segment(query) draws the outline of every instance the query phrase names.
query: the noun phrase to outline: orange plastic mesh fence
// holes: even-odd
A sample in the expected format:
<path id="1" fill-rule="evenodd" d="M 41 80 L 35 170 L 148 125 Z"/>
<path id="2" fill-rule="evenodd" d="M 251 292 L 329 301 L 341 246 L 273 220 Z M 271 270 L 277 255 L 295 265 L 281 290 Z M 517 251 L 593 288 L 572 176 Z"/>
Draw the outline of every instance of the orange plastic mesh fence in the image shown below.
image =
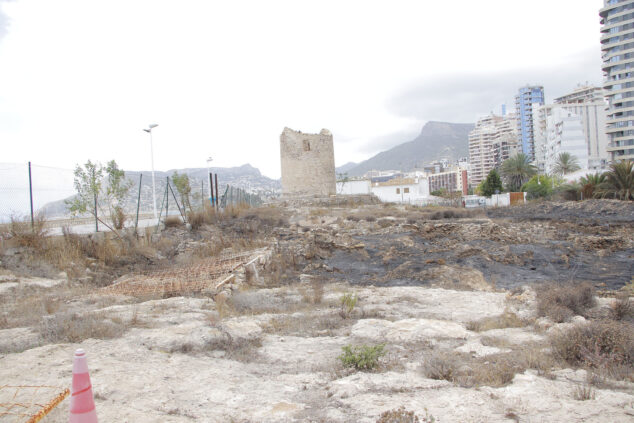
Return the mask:
<path id="1" fill-rule="evenodd" d="M 264 255 L 266 248 L 235 254 L 227 254 L 192 265 L 180 267 L 173 267 L 165 270 L 126 275 L 120 278 L 113 284 L 102 289 L 103 291 L 116 294 L 139 296 L 170 295 L 197 292 L 207 289 L 214 288 L 217 283 L 232 275 L 235 270 L 255 259 Z"/>
<path id="2" fill-rule="evenodd" d="M 69 389 L 62 388 L 58 386 L 40 386 L 0 385 L 0 422 L 5 423 L 13 422 L 28 423 L 34 423 L 39 421 L 68 396 L 70 392 Z"/>

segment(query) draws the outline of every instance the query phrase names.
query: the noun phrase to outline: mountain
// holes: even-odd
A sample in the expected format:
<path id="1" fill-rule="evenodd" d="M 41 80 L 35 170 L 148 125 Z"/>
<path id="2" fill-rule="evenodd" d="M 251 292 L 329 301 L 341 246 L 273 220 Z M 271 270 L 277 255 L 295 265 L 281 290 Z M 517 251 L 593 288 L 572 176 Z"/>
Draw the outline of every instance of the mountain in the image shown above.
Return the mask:
<path id="1" fill-rule="evenodd" d="M 346 173 L 350 170 L 358 165 L 358 163 L 353 162 L 349 162 L 345 164 L 336 168 L 335 171 L 337 175 Z"/>
<path id="2" fill-rule="evenodd" d="M 396 146 L 386 151 L 380 153 L 348 170 L 349 176 L 360 176 L 371 170 L 394 170 L 411 171 L 422 168 L 424 164 L 443 159 L 453 161 L 468 156 L 468 133 L 475 128 L 473 124 L 438 122 L 428 122 L 423 127 L 420 134 L 413 140 Z"/>
<path id="3" fill-rule="evenodd" d="M 211 167 L 208 171 L 218 175 L 218 192 L 221 197 L 228 185 L 244 189 L 258 194 L 263 197 L 269 197 L 278 194 L 281 190 L 281 182 L 262 175 L 259 170 L 247 164 L 238 167 L 226 168 Z M 187 168 L 185 169 L 173 169 L 166 171 L 155 171 L 156 193 L 157 208 L 160 208 L 166 187 L 166 177 L 171 177 L 176 172 L 189 175 L 192 197 L 192 203 L 197 202 L 197 204 L 209 197 L 209 178 L 207 168 Z M 125 171 L 125 177 L 131 184 L 131 189 L 125 204 L 126 211 L 131 212 L 136 211 L 136 207 L 140 175 L 144 174 L 141 180 L 141 212 L 147 212 L 152 210 L 152 171 Z M 68 214 L 65 202 L 71 196 L 47 203 L 40 210 L 50 217 Z M 178 194 L 172 182 L 169 183 L 178 197 Z M 170 202 L 174 201 L 170 196 Z"/>

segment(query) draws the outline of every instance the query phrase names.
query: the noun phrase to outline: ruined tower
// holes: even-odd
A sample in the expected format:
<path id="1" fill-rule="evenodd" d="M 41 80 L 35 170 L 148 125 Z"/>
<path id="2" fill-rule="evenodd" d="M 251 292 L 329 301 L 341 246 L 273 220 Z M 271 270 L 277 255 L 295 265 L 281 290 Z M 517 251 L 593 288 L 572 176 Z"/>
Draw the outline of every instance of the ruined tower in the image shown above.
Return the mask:
<path id="1" fill-rule="evenodd" d="M 295 131 L 285 127 L 280 137 L 281 167 L 281 178 L 283 195 L 315 195 L 319 196 L 332 195 L 336 194 L 336 185 L 333 140 L 333 135 L 326 129 L 322 129 L 319 134 L 305 134 L 299 131 Z"/>

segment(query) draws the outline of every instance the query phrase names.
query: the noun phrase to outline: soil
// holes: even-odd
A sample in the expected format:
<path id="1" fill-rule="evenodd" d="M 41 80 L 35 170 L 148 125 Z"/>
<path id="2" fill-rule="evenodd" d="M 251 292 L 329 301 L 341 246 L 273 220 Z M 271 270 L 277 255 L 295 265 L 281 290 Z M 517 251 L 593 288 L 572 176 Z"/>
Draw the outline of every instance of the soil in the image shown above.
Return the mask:
<path id="1" fill-rule="evenodd" d="M 565 421 L 570 422 L 631 422 L 634 415 L 634 371 L 618 380 L 605 376 L 597 383 L 587 368 L 574 368 L 551 357 L 550 336 L 588 322 L 579 315 L 562 324 L 537 316 L 535 287 L 550 280 L 565 283 L 590 282 L 602 295 L 587 316 L 608 316 L 617 291 L 634 293 L 634 214 L 631 203 L 594 200 L 582 203 L 547 203 L 478 212 L 432 210 L 320 199 L 313 203 L 306 199 L 240 214 L 189 233 L 181 229 L 163 232 L 171 250 L 150 252 L 143 262 L 101 268 L 100 281 L 63 275 L 47 279 L 28 276 L 27 251 L 0 257 L 0 384 L 70 386 L 73 353 L 76 348 L 86 349 L 98 416 L 101 421 L 232 422 L 375 422 L 383 412 L 403 407 L 426 421 L 453 422 Z M 163 268 L 190 263 L 203 248 L 227 242 L 231 247 L 269 245 L 270 261 L 214 291 L 169 298 L 138 298 L 104 295 L 98 285 L 112 282 L 127 268 Z M 432 378 L 427 369 L 435 356 L 456 357 L 464 361 L 457 371 L 466 374 L 491 371 L 491 377 L 469 384 Z M 385 345 L 376 369 L 366 372 L 344 367 L 339 358 L 345 345 Z M 63 401 L 43 422 L 68 422 L 69 400 Z M 475 321 L 503 322 L 502 315 L 512 315 L 515 323 L 477 332 Z M 495 372 L 500 359 L 514 362 L 509 377 L 498 382 Z M 341 306 L 345 293 L 357 301 L 349 313 Z M 90 321 L 93 327 L 73 326 L 79 319 Z M 1 414 L 0 422 L 16 421 Z M 0 388 L 0 404 L 7 401 Z"/>

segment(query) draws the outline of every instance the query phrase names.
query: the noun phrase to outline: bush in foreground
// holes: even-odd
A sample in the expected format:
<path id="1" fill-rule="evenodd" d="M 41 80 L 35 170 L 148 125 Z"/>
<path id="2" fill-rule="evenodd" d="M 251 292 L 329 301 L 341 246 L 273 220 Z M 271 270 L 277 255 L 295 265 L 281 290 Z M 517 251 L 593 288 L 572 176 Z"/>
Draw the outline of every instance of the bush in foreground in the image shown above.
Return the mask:
<path id="1" fill-rule="evenodd" d="M 564 332 L 556 334 L 551 337 L 552 350 L 555 355 L 574 367 L 586 367 L 607 372 L 616 378 L 631 378 L 634 374 L 634 326 L 626 322 L 612 321 L 593 321 L 587 324 L 574 327 Z"/>
<path id="2" fill-rule="evenodd" d="M 555 322 L 561 323 L 576 315 L 585 315 L 587 310 L 596 305 L 594 287 L 587 282 L 582 284 L 552 284 L 541 287 L 537 290 L 537 311 L 539 316 L 551 318 Z"/>
<path id="3" fill-rule="evenodd" d="M 343 353 L 338 358 L 342 363 L 344 367 L 353 368 L 357 370 L 373 370 L 379 366 L 379 358 L 385 355 L 385 343 L 373 346 L 364 345 L 356 346 L 346 346 L 342 347 Z"/>

